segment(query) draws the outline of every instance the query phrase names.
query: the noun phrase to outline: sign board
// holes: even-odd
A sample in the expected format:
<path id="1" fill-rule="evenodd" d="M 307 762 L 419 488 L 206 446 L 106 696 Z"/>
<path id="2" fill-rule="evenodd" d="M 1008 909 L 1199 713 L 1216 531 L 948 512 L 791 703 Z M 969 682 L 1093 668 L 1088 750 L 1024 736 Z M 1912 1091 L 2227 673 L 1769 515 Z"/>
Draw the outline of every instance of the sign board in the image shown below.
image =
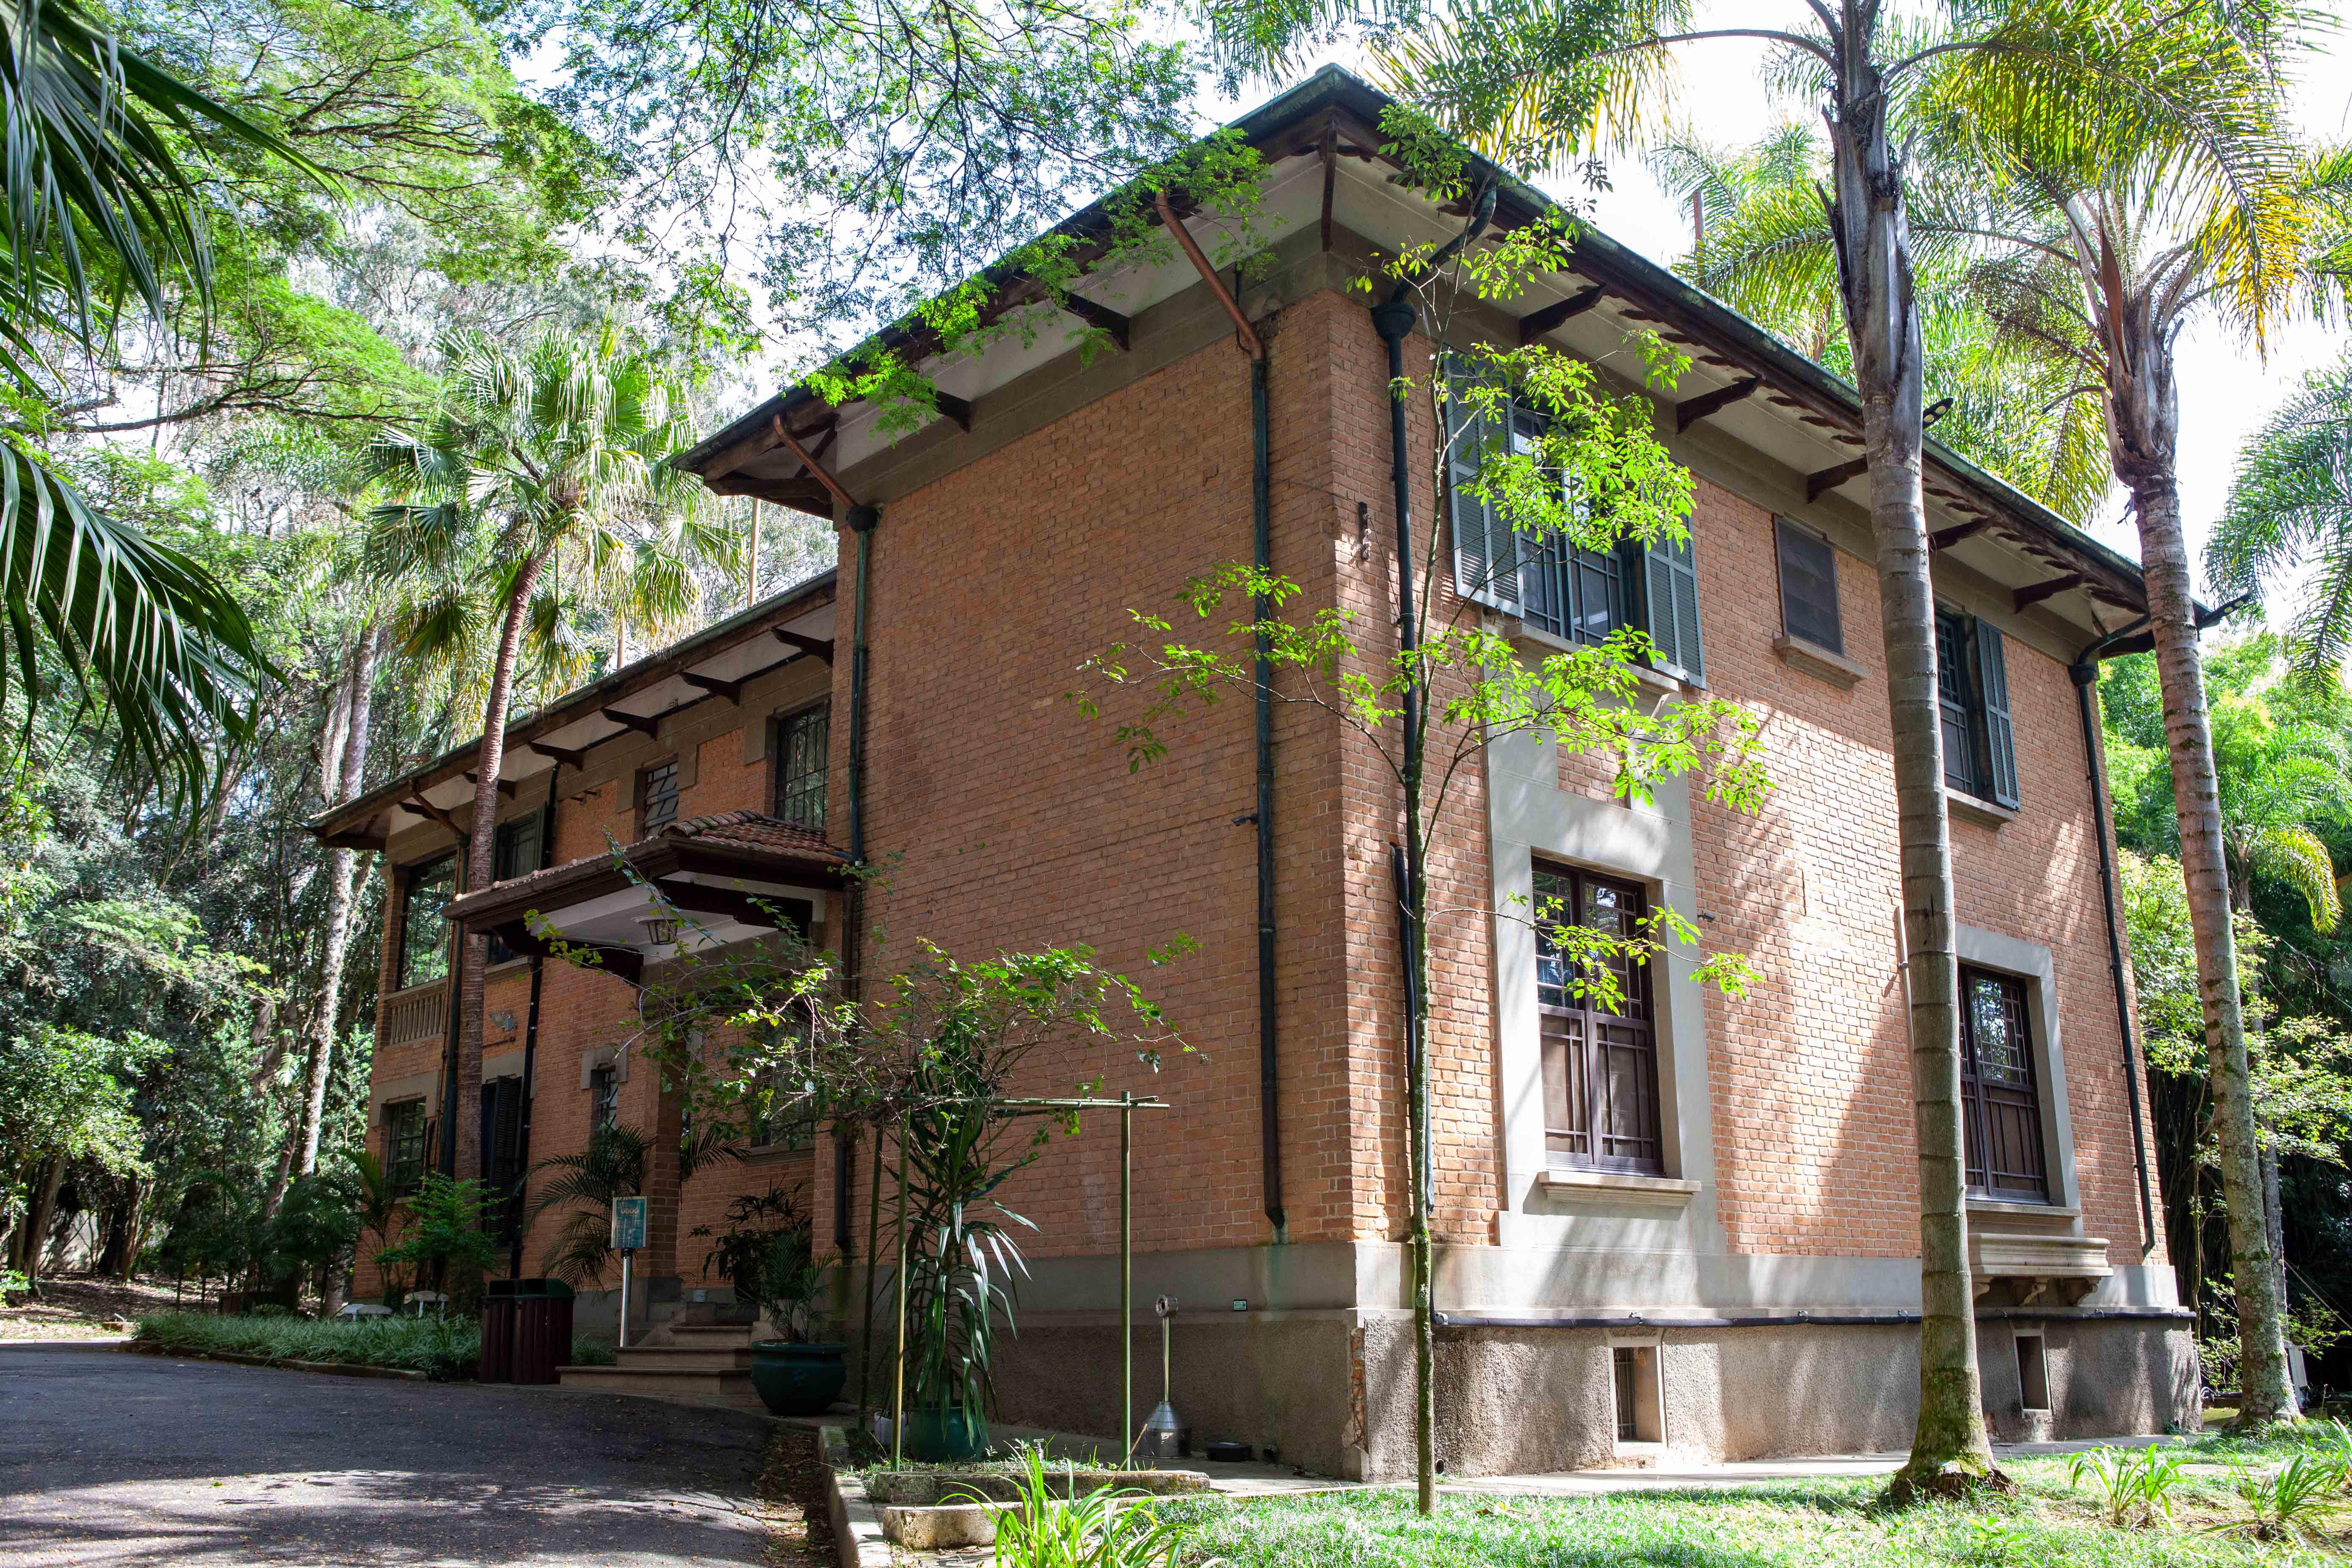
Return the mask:
<path id="1" fill-rule="evenodd" d="M 647 1199 L 641 1195 L 613 1199 L 611 1223 L 611 1245 L 614 1249 L 625 1252 L 642 1249 L 646 1246 L 647 1215 Z"/>

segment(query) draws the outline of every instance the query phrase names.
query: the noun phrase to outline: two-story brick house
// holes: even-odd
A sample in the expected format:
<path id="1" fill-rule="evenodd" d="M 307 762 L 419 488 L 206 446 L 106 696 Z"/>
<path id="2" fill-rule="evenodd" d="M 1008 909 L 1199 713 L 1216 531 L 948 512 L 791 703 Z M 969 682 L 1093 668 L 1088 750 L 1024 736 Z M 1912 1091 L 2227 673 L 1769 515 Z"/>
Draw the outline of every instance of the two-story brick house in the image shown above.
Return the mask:
<path id="1" fill-rule="evenodd" d="M 866 942 L 843 919 L 844 860 L 891 857 L 889 923 L 962 952 L 1083 941 L 1128 969 L 1181 932 L 1198 945 L 1148 984 L 1201 1054 L 1158 1074 L 1114 1058 L 1039 1064 L 1041 1092 L 1088 1077 L 1171 1100 L 1135 1150 L 1138 1299 L 1178 1295 L 1174 1400 L 1199 1434 L 1265 1443 L 1318 1472 L 1395 1477 L 1412 1465 L 1391 784 L 1330 718 L 1304 704 L 1274 710 L 1269 811 L 1258 810 L 1259 748 L 1246 701 L 1208 710 L 1140 773 L 1062 700 L 1079 665 L 1204 569 L 1252 554 L 1255 432 L 1244 319 L 1268 356 L 1264 496 L 1270 563 L 1302 585 L 1297 609 L 1353 608 L 1370 650 L 1395 634 L 1386 352 L 1351 279 L 1375 252 L 1452 237 L 1463 223 L 1388 177 L 1375 92 L 1328 70 L 1241 122 L 1268 163 L 1261 221 L 1271 255 L 1238 299 L 1184 257 L 1084 283 L 1076 318 L 937 367 L 943 416 L 908 435 L 794 389 L 714 435 L 682 459 L 709 485 L 838 519 L 843 565 L 514 724 L 506 758 L 500 883 L 459 903 L 460 918 L 522 943 L 525 909 L 611 954 L 601 973 L 511 956 L 490 974 L 480 1117 L 485 1174 L 576 1147 L 598 1115 L 674 1135 L 677 1108 L 626 1053 L 641 967 L 674 957 L 607 852 L 607 837 L 732 940 L 769 919 L 744 893 L 800 900 L 821 942 Z M 1614 804 L 1597 768 L 1527 739 L 1493 746 L 1433 858 L 1433 1079 L 1443 1449 L 1456 1473 L 1591 1464 L 1649 1442 L 1724 1458 L 1904 1446 L 1916 1390 L 1917 1216 L 1884 662 L 1852 391 L 1674 277 L 1593 235 L 1565 273 L 1476 318 L 1492 342 L 1549 342 L 1640 386 L 1629 331 L 1662 331 L 1696 363 L 1656 409 L 1660 431 L 1698 480 L 1690 545 L 1640 561 L 1546 555 L 1492 583 L 1475 510 L 1415 479 L 1416 525 L 1448 527 L 1462 587 L 1533 654 L 1632 621 L 1659 643 L 1658 697 L 1704 690 L 1760 714 L 1775 787 L 1759 813 L 1739 816 L 1670 785 L 1645 809 Z M 1972 1249 L 1989 1411 L 2003 1436 L 2148 1431 L 2196 1417 L 2194 1360 L 2153 1212 L 2122 960 L 2114 940 L 2096 735 L 2071 668 L 2145 608 L 2137 569 L 1946 450 L 1928 464 L 1969 1061 Z M 320 821 L 393 863 L 371 1136 L 415 1169 L 451 1100 L 441 906 L 471 790 L 464 748 Z M 1007 1199 L 1038 1223 L 1020 1324 L 997 1378 L 1010 1417 L 1106 1434 L 1117 1426 L 1117 1139 L 1061 1142 Z M 1559 989 L 1517 907 L 1544 892 L 1593 908 L 1666 900 L 1759 973 L 1739 999 L 1702 988 L 1675 952 L 1604 1017 Z M 663 1153 L 648 1274 L 659 1297 L 706 1285 L 688 1232 L 744 1190 L 804 1181 L 824 1246 L 857 1245 L 866 1164 L 824 1131 L 684 1180 Z M 1496 223 L 1527 222 L 1541 198 L 1507 183 Z M 1087 357 L 1069 340 L 1083 323 L 1118 345 Z M 1272 877 L 1260 900 L 1258 834 L 1270 834 Z"/>

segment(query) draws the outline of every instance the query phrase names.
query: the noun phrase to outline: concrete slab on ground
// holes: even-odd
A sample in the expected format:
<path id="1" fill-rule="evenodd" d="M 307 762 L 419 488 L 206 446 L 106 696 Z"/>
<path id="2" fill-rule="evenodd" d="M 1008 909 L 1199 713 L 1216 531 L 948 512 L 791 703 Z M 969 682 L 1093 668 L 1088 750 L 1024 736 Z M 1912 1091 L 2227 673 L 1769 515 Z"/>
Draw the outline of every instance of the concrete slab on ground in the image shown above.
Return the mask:
<path id="1" fill-rule="evenodd" d="M 497 1563 L 544 1568 L 716 1568 L 762 1563 L 770 1531 L 754 1499 L 770 1423 L 763 1417 L 606 1394 L 562 1394 L 508 1386 L 352 1380 L 68 1345 L 31 1348 L 0 1342 L 0 1561 L 16 1568 L 207 1568 L 278 1563 L 420 1568 Z"/>

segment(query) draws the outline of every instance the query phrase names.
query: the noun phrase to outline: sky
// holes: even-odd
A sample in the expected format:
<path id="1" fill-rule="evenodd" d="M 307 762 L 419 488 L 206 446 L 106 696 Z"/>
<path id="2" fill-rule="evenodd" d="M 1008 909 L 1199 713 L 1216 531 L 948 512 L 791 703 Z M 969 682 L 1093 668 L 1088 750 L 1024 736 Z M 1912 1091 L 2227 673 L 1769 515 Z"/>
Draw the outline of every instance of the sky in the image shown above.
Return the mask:
<path id="1" fill-rule="evenodd" d="M 2298 390 L 2304 374 L 2335 360 L 2347 347 L 2347 333 L 2304 322 L 2291 327 L 2271 344 L 2268 357 L 2201 321 L 2189 328 L 2180 345 L 2181 439 L 2179 463 L 2184 517 L 2192 560 L 2201 560 L 2204 544 L 2226 500 L 2236 454 L 2275 408 Z M 1705 142 L 1743 146 L 1775 126 L 1812 110 L 1811 106 L 1769 98 L 1758 81 L 1761 46 L 1747 40 L 1721 40 L 1683 46 L 1679 52 L 1685 119 Z M 1665 195 L 1636 158 L 1620 158 L 1610 163 L 1611 188 L 1593 204 L 1594 221 L 1603 233 L 1668 265 L 1690 245 L 1689 211 Z M 2334 54 L 2314 61 L 2298 86 L 2297 101 L 2302 131 L 2314 141 L 2343 141 L 2352 136 L 2352 68 L 2347 68 L 2347 41 L 2338 38 Z M 2090 528 L 2098 541 L 2136 560 L 2138 537 L 2115 492 Z M 1757 0 L 1704 0 L 1697 9 L 1700 26 L 1755 15 Z M 1221 121 L 1274 95 L 1273 88 L 1253 88 L 1238 99 L 1204 106 Z M 1341 49 L 1327 60 L 1367 75 L 1354 49 Z M 1567 198 L 1589 194 L 1559 185 L 1554 193 Z"/>

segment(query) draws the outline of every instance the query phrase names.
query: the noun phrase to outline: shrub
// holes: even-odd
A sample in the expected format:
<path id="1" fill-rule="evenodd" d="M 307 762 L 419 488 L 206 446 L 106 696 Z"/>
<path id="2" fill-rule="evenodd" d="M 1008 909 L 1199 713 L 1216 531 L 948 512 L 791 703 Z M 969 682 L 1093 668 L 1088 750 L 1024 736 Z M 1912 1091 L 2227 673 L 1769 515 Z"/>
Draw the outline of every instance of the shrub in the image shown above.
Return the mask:
<path id="1" fill-rule="evenodd" d="M 291 1317 L 233 1316 L 169 1311 L 138 1318 L 133 1339 L 171 1350 L 226 1352 L 283 1360 L 377 1366 L 424 1373 L 439 1382 L 472 1377 L 479 1363 L 478 1324 L 465 1319 L 370 1319 L 354 1322 L 318 1321 Z"/>
<path id="2" fill-rule="evenodd" d="M 1014 1506 L 998 1515 L 994 1560 L 999 1568 L 1143 1568 L 1173 1563 L 1178 1545 L 1175 1531 L 1160 1519 L 1142 1493 L 1107 1486 L 1065 1502 L 1050 1481 L 1041 1449 L 1025 1449 Z"/>
<path id="3" fill-rule="evenodd" d="M 2318 1540 L 2323 1537 L 2325 1521 L 2340 1506 L 2347 1478 L 2344 1466 L 2334 1458 L 2304 1451 L 2294 1455 L 2274 1473 L 2251 1472 L 2240 1467 L 2233 1475 L 2232 1488 L 2252 1516 L 2247 1526 L 2257 1539 L 2267 1541 Z"/>
<path id="4" fill-rule="evenodd" d="M 2107 1447 L 2078 1453 L 2070 1458 L 2069 1481 L 2079 1488 L 2088 1476 L 2112 1526 L 2124 1529 L 2171 1517 L 2171 1494 L 2184 1479 L 2178 1457 L 2166 1450 L 2154 1447 L 2128 1450 Z"/>
<path id="5" fill-rule="evenodd" d="M 575 1336 L 572 1341 L 570 1365 L 608 1367 L 617 1365 L 616 1348 L 614 1342 L 589 1336 Z"/>

